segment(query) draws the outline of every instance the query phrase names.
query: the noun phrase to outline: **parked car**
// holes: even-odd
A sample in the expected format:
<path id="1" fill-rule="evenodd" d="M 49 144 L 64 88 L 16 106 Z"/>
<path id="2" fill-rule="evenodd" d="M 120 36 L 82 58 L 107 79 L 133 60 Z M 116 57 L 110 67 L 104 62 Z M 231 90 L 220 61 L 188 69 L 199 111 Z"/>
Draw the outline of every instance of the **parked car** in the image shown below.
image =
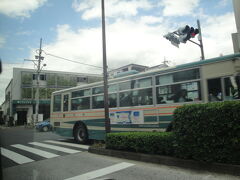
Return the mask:
<path id="1" fill-rule="evenodd" d="M 36 129 L 40 131 L 46 132 L 50 130 L 52 130 L 52 126 L 49 121 L 50 120 L 46 120 L 41 122 L 40 122 L 36 124 Z"/>

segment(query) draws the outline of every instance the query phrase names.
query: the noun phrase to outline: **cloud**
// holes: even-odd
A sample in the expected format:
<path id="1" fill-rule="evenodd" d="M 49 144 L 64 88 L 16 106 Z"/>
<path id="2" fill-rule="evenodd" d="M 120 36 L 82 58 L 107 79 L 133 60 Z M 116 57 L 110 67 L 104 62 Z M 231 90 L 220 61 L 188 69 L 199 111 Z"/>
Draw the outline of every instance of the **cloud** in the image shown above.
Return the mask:
<path id="1" fill-rule="evenodd" d="M 207 18 L 206 22 L 204 23 L 203 24 L 202 31 L 204 36 L 204 42 L 205 50 L 206 54 L 214 54 L 217 56 L 220 54 L 227 54 L 232 53 L 233 48 L 232 47 L 231 33 L 237 32 L 234 19 L 234 13 L 227 13 L 221 16 L 214 16 Z"/>
<path id="2" fill-rule="evenodd" d="M 187 57 L 188 61 L 192 59 L 200 57 L 198 50 L 194 45 L 190 44 L 187 46 L 182 46 L 178 49 L 171 45 L 172 44 L 163 37 L 169 28 L 168 24 L 165 22 L 153 26 L 150 22 L 153 23 L 162 21 L 161 18 L 152 16 L 148 17 L 145 16 L 135 21 L 122 19 L 118 19 L 113 23 L 107 25 L 106 29 L 107 51 L 107 59 L 109 68 L 112 69 L 132 63 L 152 66 L 161 64 L 165 57 L 171 59 L 181 59 L 187 62 L 185 58 L 187 53 L 191 52 Z M 50 53 L 59 56 L 84 63 L 102 67 L 102 36 L 101 27 L 79 29 L 75 31 L 68 25 L 66 24 L 57 26 L 56 33 L 57 31 L 57 38 L 55 42 L 44 46 L 43 48 L 46 53 Z M 44 64 L 45 62 L 47 65 L 46 69 L 53 70 L 61 70 L 86 73 L 102 73 L 102 68 L 95 68 L 62 60 L 45 54 Z M 33 58 L 35 54 L 34 50 L 29 58 Z M 146 21 L 146 19 L 151 19 L 151 21 Z"/>
<path id="3" fill-rule="evenodd" d="M 225 7 L 228 3 L 230 1 L 226 0 L 221 0 L 217 3 L 217 7 Z"/>
<path id="4" fill-rule="evenodd" d="M 26 31 L 22 31 L 16 32 L 16 35 L 21 35 L 19 36 L 23 35 L 27 35 L 28 36 L 32 34 L 34 32 L 31 30 L 32 31 L 28 30 Z"/>
<path id="5" fill-rule="evenodd" d="M 0 48 L 4 46 L 2 45 L 4 45 L 6 41 L 4 37 L 0 36 Z"/>
<path id="6" fill-rule="evenodd" d="M 128 64 L 133 63 L 149 66 L 153 66 L 161 64 L 165 58 L 175 64 L 181 64 L 200 60 L 200 48 L 194 44 L 188 42 L 185 44 L 180 44 L 179 48 L 174 47 L 170 42 L 163 37 L 166 33 L 175 28 L 176 25 L 164 18 L 156 16 L 140 16 L 138 17 L 125 19 L 124 17 L 116 18 L 114 22 L 106 24 L 106 30 L 107 60 L 109 69 L 117 68 Z M 56 40 L 47 44 L 43 42 L 43 49 L 46 53 L 55 55 L 79 62 L 79 63 L 75 63 L 63 60 L 43 53 L 44 59 L 43 63 L 48 65 L 43 69 L 50 70 L 65 71 L 83 73 L 95 73 L 102 74 L 102 34 L 100 26 L 89 28 L 85 28 L 73 29 L 69 24 L 63 24 L 56 27 Z M 205 54 L 206 58 L 218 57 L 221 54 L 228 54 L 233 53 L 231 33 L 236 31 L 233 13 L 227 13 L 220 16 L 207 16 L 201 21 Z M 9 71 L 10 74 L 1 74 L 0 89 L 5 89 L 12 75 Z M 30 52 L 29 59 L 33 59 L 36 54 L 35 49 L 32 48 Z M 101 68 L 96 68 L 84 65 L 80 63 L 88 64 L 100 67 Z M 191 40 L 197 41 L 197 38 Z"/>
<path id="7" fill-rule="evenodd" d="M 105 11 L 106 17 L 117 17 L 121 16 L 124 17 L 135 16 L 138 14 L 138 10 L 141 9 L 149 9 L 153 7 L 153 5 L 147 0 L 130 0 L 132 1 L 126 0 L 109 0 L 105 1 Z M 87 20 L 101 17 L 101 1 L 91 0 L 74 0 L 72 7 L 78 12 L 82 12 L 82 19 Z"/>
<path id="8" fill-rule="evenodd" d="M 199 0 L 166 0 L 162 0 L 162 2 L 160 2 L 160 5 L 163 6 L 163 15 L 166 16 L 182 16 L 192 14 L 194 9 L 197 7 L 198 7 L 199 1 Z"/>
<path id="9" fill-rule="evenodd" d="M 165 57 L 175 63 L 178 64 L 199 60 L 201 55 L 199 47 L 192 43 L 180 44 L 180 48 L 176 48 L 167 40 L 163 36 L 174 26 L 169 22 L 161 18 L 154 16 L 143 16 L 134 20 L 130 19 L 118 18 L 111 24 L 107 24 L 106 28 L 107 52 L 108 68 L 114 69 L 127 64 L 134 63 L 151 66 L 161 64 Z M 77 61 L 102 67 L 102 40 L 101 27 L 87 28 L 82 28 L 74 31 L 68 24 L 57 26 L 57 37 L 56 41 L 43 47 L 46 52 Z M 232 53 L 232 49 L 231 32 L 236 32 L 233 13 L 228 13 L 221 16 L 209 17 L 202 24 L 203 40 L 206 58 L 216 57 L 220 54 L 228 54 Z M 50 56 L 46 56 L 45 59 L 48 69 L 62 70 L 89 73 L 87 72 L 102 73 L 101 69 L 94 68 L 79 64 L 76 64 L 59 59 Z M 34 58 L 34 53 L 30 56 Z M 198 42 L 196 37 L 194 41 Z"/>
<path id="10" fill-rule="evenodd" d="M 47 0 L 1 0 L 0 7 L 0 13 L 1 13 L 7 16 L 12 17 L 30 17 L 30 13 L 38 8 L 44 4 Z"/>
<path id="11" fill-rule="evenodd" d="M 141 19 L 142 22 L 148 24 L 154 24 L 163 22 L 163 18 L 162 17 L 150 16 L 142 16 Z"/>

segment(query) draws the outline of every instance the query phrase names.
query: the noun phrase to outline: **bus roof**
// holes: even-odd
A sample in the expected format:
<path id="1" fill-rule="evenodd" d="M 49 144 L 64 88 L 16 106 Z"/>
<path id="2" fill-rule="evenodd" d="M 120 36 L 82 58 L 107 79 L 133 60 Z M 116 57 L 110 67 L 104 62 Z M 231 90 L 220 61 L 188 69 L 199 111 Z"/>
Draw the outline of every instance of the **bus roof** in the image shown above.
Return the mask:
<path id="1" fill-rule="evenodd" d="M 237 54 L 231 54 L 229 55 L 212 58 L 210 59 L 202 60 L 195 62 L 188 63 L 175 66 L 168 67 L 160 69 L 156 69 L 148 71 L 142 72 L 135 74 L 127 76 L 110 79 L 109 78 L 109 83 L 120 82 L 118 81 L 124 80 L 141 77 L 150 75 L 154 75 L 173 71 L 184 69 L 195 67 L 198 67 L 202 65 L 207 64 L 224 61 L 236 59 L 234 58 L 240 58 L 240 53 L 235 53 Z M 56 94 L 65 92 L 73 90 L 78 90 L 79 88 L 83 89 L 88 87 L 92 87 L 99 86 L 103 85 L 103 81 L 99 82 L 97 82 L 89 84 L 86 84 L 74 87 L 61 90 L 53 92 L 53 94 Z"/>

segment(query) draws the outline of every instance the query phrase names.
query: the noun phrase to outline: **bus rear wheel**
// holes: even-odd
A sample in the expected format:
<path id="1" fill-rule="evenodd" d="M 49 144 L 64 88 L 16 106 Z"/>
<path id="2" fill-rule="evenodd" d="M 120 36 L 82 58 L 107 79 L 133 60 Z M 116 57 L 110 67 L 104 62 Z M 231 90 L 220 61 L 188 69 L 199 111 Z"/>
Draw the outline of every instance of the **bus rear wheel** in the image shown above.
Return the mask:
<path id="1" fill-rule="evenodd" d="M 82 144 L 86 144 L 88 141 L 88 134 L 87 130 L 84 126 L 80 124 L 81 125 L 77 125 L 74 130 L 74 138 L 77 143 Z"/>

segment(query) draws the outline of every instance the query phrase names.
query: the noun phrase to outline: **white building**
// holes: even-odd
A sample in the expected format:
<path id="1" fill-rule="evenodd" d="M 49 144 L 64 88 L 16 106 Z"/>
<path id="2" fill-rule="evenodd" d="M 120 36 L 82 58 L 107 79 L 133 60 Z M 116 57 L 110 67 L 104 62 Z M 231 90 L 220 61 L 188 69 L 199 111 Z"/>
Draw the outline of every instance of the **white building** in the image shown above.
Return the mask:
<path id="1" fill-rule="evenodd" d="M 108 71 L 108 74 L 110 78 L 116 77 L 117 76 L 122 73 L 127 72 L 141 72 L 145 71 L 148 67 L 149 66 L 144 66 L 136 64 L 128 64 L 130 65 L 126 65 L 116 69 Z"/>
<path id="2" fill-rule="evenodd" d="M 169 66 L 166 64 L 162 64 L 151 67 L 135 64 L 128 64 L 130 65 L 126 65 L 116 69 L 109 71 L 108 72 L 109 77 L 112 78 L 116 77 L 125 76 L 133 74 L 140 72 L 148 71 L 151 70 L 165 68 Z"/>
<path id="3" fill-rule="evenodd" d="M 36 76 L 36 70 L 30 69 L 17 68 L 13 68 L 13 76 L 11 80 L 5 90 L 5 100 L 2 105 L 3 117 L 5 122 L 7 123 L 20 125 L 31 122 L 33 119 L 33 114 L 35 114 L 35 105 L 36 103 L 35 98 L 35 94 L 37 85 Z M 51 93 L 57 90 L 71 87 L 83 84 L 90 83 L 102 80 L 102 74 L 87 74 L 66 72 L 42 70 L 40 74 L 40 78 L 39 85 L 40 85 L 39 92 L 39 114 L 41 114 L 43 120 L 48 119 L 50 115 L 50 101 Z"/>

